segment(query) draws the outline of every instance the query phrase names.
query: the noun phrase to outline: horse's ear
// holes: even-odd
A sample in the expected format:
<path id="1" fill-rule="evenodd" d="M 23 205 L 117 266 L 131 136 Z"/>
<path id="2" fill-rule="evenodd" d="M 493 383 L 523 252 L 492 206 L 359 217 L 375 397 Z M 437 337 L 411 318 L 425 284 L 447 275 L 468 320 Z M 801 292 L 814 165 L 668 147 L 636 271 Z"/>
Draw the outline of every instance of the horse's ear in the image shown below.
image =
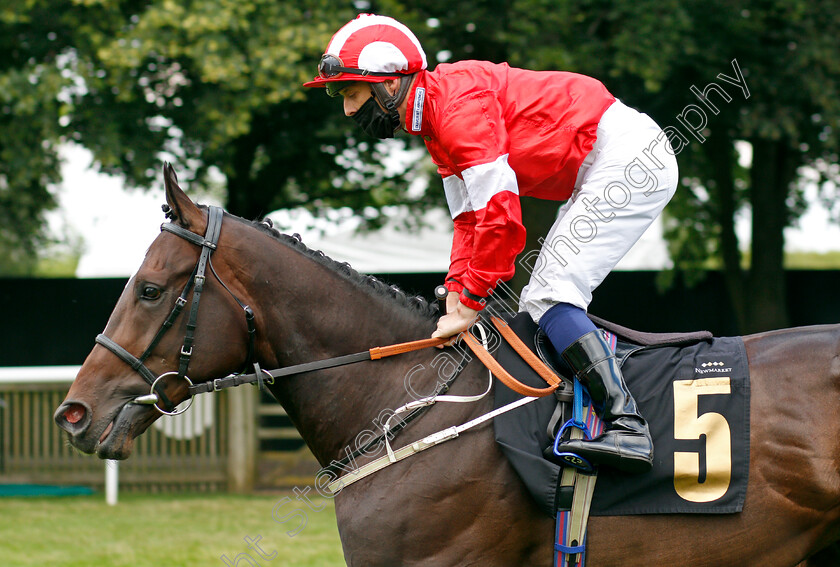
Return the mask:
<path id="1" fill-rule="evenodd" d="M 166 200 L 170 210 L 167 216 L 171 216 L 172 220 L 177 222 L 186 228 L 199 225 L 204 217 L 201 211 L 197 206 L 183 191 L 178 184 L 177 180 L 177 176 L 173 167 L 170 163 L 166 162 L 163 167 L 163 175 L 164 179 Z"/>

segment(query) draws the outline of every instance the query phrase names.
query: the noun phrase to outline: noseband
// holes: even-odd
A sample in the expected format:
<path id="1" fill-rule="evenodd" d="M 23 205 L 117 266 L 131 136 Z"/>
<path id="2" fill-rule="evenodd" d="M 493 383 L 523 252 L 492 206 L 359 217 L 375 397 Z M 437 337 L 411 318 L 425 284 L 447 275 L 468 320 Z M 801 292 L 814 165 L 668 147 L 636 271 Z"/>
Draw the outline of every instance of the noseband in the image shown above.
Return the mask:
<path id="1" fill-rule="evenodd" d="M 256 329 L 253 310 L 241 302 L 219 277 L 212 265 L 211 256 L 217 247 L 224 214 L 220 207 L 209 207 L 207 230 L 204 236 L 192 232 L 173 222 L 161 224 L 161 231 L 167 231 L 201 247 L 201 253 L 193 271 L 171 312 L 149 345 L 140 356 L 136 357 L 104 334 L 99 334 L 95 341 L 110 351 L 141 375 L 150 386 L 150 393 L 136 398 L 129 403 L 152 405 L 161 413 L 167 415 L 177 415 L 189 409 L 189 404 L 181 410 L 176 410 L 174 405 L 166 395 L 160 381 L 165 377 L 174 375 L 186 381 L 191 394 L 193 385 L 187 374 L 192 355 L 200 299 L 206 279 L 205 274 L 208 265 L 213 275 L 244 311 L 248 329 L 248 353 L 245 367 L 247 368 L 253 359 Z M 172 326 L 186 305 L 188 295 L 192 289 L 193 293 L 185 334 L 180 352 L 178 371 L 170 371 L 156 376 L 144 363 L 163 336 Z M 158 400 L 164 404 L 164 409 L 158 405 Z"/>

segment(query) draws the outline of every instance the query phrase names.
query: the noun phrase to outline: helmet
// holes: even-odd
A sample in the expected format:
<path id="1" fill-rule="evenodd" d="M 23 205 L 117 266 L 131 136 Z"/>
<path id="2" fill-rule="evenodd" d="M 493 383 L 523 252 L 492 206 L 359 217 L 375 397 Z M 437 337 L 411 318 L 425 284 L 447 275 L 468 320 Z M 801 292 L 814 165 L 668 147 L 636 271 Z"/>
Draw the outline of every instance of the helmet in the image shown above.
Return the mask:
<path id="1" fill-rule="evenodd" d="M 388 79 L 412 74 L 427 68 L 426 56 L 418 39 L 407 27 L 394 19 L 386 16 L 367 14 L 362 14 L 345 25 L 333 35 L 319 64 L 319 76 L 302 86 L 309 87 L 325 87 L 329 82 L 350 81 L 359 81 L 378 83 Z"/>

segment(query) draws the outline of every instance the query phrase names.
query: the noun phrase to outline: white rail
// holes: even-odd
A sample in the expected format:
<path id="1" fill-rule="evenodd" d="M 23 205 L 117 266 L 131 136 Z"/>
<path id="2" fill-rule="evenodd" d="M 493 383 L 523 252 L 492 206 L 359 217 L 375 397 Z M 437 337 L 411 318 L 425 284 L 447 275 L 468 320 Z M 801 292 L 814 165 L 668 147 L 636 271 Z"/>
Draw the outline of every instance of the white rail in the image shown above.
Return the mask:
<path id="1" fill-rule="evenodd" d="M 81 366 L 36 366 L 14 367 L 0 367 L 0 384 L 9 383 L 68 383 L 73 381 Z"/>

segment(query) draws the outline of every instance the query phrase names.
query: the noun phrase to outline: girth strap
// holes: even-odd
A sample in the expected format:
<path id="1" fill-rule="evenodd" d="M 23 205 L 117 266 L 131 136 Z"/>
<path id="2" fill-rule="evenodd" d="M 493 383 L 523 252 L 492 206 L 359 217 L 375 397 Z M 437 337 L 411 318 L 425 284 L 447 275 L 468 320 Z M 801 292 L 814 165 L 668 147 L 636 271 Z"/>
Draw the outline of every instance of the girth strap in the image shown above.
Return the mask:
<path id="1" fill-rule="evenodd" d="M 559 509 L 557 515 L 555 554 L 555 566 L 585 567 L 585 549 L 588 520 L 597 477 L 597 469 L 588 473 L 571 466 L 564 466 L 559 481 L 561 488 L 557 490 L 572 490 L 572 497 L 569 509 Z M 581 439 L 585 436 L 590 438 L 597 436 L 602 429 L 602 424 L 591 406 L 580 411 L 588 417 L 582 419 L 584 430 L 576 426 L 570 428 L 570 439 Z M 579 403 L 582 393 L 576 388 L 575 403 Z"/>

